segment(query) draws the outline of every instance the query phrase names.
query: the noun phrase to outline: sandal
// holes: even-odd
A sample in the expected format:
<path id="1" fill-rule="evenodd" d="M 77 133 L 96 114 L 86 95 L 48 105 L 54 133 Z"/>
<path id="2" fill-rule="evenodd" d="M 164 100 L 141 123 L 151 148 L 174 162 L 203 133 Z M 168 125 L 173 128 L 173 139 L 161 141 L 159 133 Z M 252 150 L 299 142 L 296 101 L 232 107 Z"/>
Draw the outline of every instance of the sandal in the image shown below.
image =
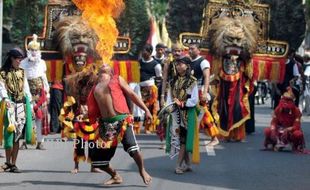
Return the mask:
<path id="1" fill-rule="evenodd" d="M 183 169 L 182 167 L 183 172 L 192 172 L 193 171 L 190 165 L 185 165 Z"/>
<path id="2" fill-rule="evenodd" d="M 16 165 L 12 165 L 12 166 L 9 171 L 9 172 L 14 173 L 21 173 L 21 170 L 18 169 Z"/>
<path id="3" fill-rule="evenodd" d="M 181 167 L 177 167 L 175 170 L 175 173 L 178 174 L 183 174 L 184 172 L 182 168 Z"/>
<path id="4" fill-rule="evenodd" d="M 0 172 L 4 172 L 11 169 L 13 165 L 9 163 L 5 162 L 4 165 L 3 164 L 0 168 Z"/>

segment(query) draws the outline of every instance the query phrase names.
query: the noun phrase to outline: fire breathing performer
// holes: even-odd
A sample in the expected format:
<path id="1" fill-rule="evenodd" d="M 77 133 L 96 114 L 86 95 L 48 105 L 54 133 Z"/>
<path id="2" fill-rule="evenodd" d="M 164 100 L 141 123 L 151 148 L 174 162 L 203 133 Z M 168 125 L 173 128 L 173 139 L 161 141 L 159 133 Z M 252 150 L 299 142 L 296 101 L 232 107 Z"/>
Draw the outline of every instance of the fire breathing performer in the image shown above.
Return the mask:
<path id="1" fill-rule="evenodd" d="M 87 100 L 88 110 L 88 115 L 91 122 L 98 121 L 99 123 L 99 129 L 97 130 L 99 137 L 97 141 L 101 148 L 96 151 L 92 159 L 93 166 L 102 169 L 112 177 L 104 183 L 105 185 L 118 184 L 122 183 L 123 179 L 116 170 L 111 167 L 110 161 L 114 155 L 117 147 L 118 142 L 122 142 L 124 150 L 134 159 L 139 169 L 139 172 L 145 184 L 149 185 L 152 178 L 146 171 L 144 167 L 144 162 L 137 143 L 133 129 L 133 118 L 129 113 L 129 109 L 125 98 L 125 94 L 128 97 L 144 111 L 146 120 L 152 120 L 152 115 L 144 103 L 134 92 L 128 85 L 126 81 L 121 77 L 113 74 L 111 67 L 107 64 L 103 64 L 98 71 L 98 81 L 93 88 L 90 93 Z"/>

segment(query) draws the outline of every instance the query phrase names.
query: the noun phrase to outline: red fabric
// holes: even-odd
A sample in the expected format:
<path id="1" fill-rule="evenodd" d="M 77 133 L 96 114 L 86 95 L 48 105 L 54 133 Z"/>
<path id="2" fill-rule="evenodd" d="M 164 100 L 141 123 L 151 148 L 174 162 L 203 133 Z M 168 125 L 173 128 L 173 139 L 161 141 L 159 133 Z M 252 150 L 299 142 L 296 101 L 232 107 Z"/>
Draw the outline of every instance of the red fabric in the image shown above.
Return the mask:
<path id="1" fill-rule="evenodd" d="M 42 119 L 43 117 L 43 113 L 41 109 L 38 109 L 35 111 L 35 115 L 37 119 Z"/>
<path id="2" fill-rule="evenodd" d="M 274 113 L 274 117 L 271 122 L 271 125 L 275 126 L 281 126 L 285 128 L 289 127 L 293 127 L 295 131 L 300 129 L 300 122 L 301 114 L 299 108 L 296 106 L 295 105 L 293 100 L 286 98 L 282 98 L 279 103 L 279 104 L 275 110 Z M 284 110 L 289 110 L 289 112 L 285 112 Z M 297 121 L 295 120 L 298 119 Z"/>
<path id="3" fill-rule="evenodd" d="M 112 79 L 110 81 L 108 85 L 110 89 L 111 94 L 113 102 L 113 104 L 115 111 L 119 113 L 119 114 L 130 113 L 129 110 L 126 99 L 125 98 L 124 94 L 121 88 L 119 81 L 119 77 L 118 75 L 114 75 Z"/>
<path id="4" fill-rule="evenodd" d="M 52 88 L 56 89 L 63 90 L 63 86 L 61 82 L 54 82 L 51 87 Z"/>
<path id="5" fill-rule="evenodd" d="M 37 111 L 40 106 L 42 106 L 43 103 L 47 101 L 46 96 L 46 92 L 45 92 L 43 87 L 42 86 L 40 97 L 36 103 L 34 107 L 34 111 Z"/>
<path id="6" fill-rule="evenodd" d="M 90 123 L 95 123 L 97 119 L 101 117 L 100 109 L 99 109 L 98 105 L 94 96 L 94 92 L 95 86 L 94 86 L 91 91 L 87 99 L 88 113 L 88 115 Z"/>
<path id="7" fill-rule="evenodd" d="M 264 67 L 265 69 L 264 68 L 265 73 L 265 77 L 266 79 L 270 78 L 270 74 L 272 69 L 272 61 L 270 60 L 266 60 L 266 63 Z"/>
<path id="8" fill-rule="evenodd" d="M 127 75 L 127 81 L 133 81 L 133 79 L 131 69 L 132 69 L 131 66 L 131 62 L 130 61 L 126 61 Z"/>
<path id="9" fill-rule="evenodd" d="M 265 142 L 264 144 L 266 148 L 268 144 L 276 145 L 278 140 L 286 144 L 292 143 L 292 147 L 293 151 L 297 150 L 298 151 L 303 150 L 304 146 L 304 136 L 302 131 L 300 125 L 301 114 L 298 107 L 295 105 L 293 100 L 285 97 L 283 97 L 280 102 L 276 109 L 275 109 L 273 118 L 271 122 L 271 127 L 264 129 L 265 138 Z M 285 130 L 290 127 L 292 127 L 292 130 Z"/>
<path id="10" fill-rule="evenodd" d="M 119 75 L 120 73 L 119 65 L 119 61 L 114 61 L 114 73 L 115 75 Z"/>
<path id="11" fill-rule="evenodd" d="M 50 132 L 50 128 L 48 120 L 48 112 L 47 108 L 45 109 L 43 109 L 43 114 L 44 116 L 42 120 L 42 135 L 46 135 L 45 136 L 49 134 Z"/>
<path id="12" fill-rule="evenodd" d="M 51 65 L 50 71 L 51 81 L 54 81 L 56 78 L 56 60 L 52 60 L 50 65 Z"/>

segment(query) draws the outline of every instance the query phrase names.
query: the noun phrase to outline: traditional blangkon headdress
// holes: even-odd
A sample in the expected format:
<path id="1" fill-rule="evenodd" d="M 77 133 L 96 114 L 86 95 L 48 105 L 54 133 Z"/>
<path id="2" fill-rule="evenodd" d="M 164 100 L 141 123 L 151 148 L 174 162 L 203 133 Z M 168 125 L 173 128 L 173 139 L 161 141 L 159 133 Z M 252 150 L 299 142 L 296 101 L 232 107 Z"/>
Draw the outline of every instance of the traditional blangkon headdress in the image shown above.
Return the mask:
<path id="1" fill-rule="evenodd" d="M 33 34 L 33 38 L 31 42 L 29 42 L 28 47 L 28 49 L 35 50 L 40 50 L 40 44 L 37 40 L 38 36 L 35 34 Z"/>

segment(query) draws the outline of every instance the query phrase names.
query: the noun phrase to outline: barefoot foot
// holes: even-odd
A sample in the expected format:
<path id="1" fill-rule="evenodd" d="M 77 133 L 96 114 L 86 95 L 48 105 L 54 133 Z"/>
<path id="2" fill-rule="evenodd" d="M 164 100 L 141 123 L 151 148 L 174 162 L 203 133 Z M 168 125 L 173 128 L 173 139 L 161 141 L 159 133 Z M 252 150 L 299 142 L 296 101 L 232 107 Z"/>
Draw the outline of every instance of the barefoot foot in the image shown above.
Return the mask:
<path id="1" fill-rule="evenodd" d="M 123 180 L 122 177 L 118 174 L 114 175 L 116 176 L 110 178 L 110 179 L 105 182 L 104 181 L 104 185 L 120 184 L 124 181 Z"/>
<path id="2" fill-rule="evenodd" d="M 80 169 L 74 168 L 76 169 L 71 170 L 71 174 L 77 174 L 79 170 Z"/>
<path id="3" fill-rule="evenodd" d="M 145 170 L 144 168 L 141 172 L 140 170 L 140 174 L 145 184 L 148 185 L 151 183 L 152 179 L 152 178 Z"/>

